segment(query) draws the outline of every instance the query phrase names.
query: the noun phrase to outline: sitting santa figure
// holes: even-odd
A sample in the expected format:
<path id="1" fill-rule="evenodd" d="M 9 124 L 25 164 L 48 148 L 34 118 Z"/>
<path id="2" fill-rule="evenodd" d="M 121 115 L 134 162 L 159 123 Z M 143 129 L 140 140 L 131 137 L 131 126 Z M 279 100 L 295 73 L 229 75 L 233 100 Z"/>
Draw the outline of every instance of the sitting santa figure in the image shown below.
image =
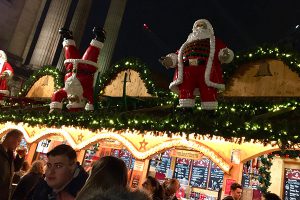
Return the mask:
<path id="1" fill-rule="evenodd" d="M 194 107 L 195 103 L 195 96 L 200 95 L 202 109 L 209 110 L 216 110 L 218 105 L 217 98 L 217 94 L 218 90 L 224 90 L 225 87 L 222 76 L 221 63 L 230 63 L 233 59 L 234 55 L 232 51 L 226 47 L 224 43 L 214 36 L 213 28 L 209 21 L 204 19 L 200 19 L 195 22 L 193 26 L 193 32 L 189 34 L 187 40 L 181 47 L 177 53 L 171 53 L 166 56 L 161 58 L 160 61 L 166 68 L 176 68 L 173 80 L 169 86 L 170 89 L 179 95 L 179 103 L 180 107 Z"/>
<path id="2" fill-rule="evenodd" d="M 13 75 L 14 72 L 12 67 L 11 66 L 7 61 L 7 57 L 4 51 L 0 50 L 0 105 L 3 105 L 4 103 L 4 99 L 3 101 L 4 96 L 9 96 L 10 93 L 8 89 L 8 79 L 10 79 Z"/>
<path id="3" fill-rule="evenodd" d="M 65 84 L 64 88 L 57 90 L 53 95 L 51 99 L 50 108 L 50 113 L 54 110 L 61 110 L 63 105 L 63 100 L 67 99 L 68 101 L 67 108 L 71 111 L 76 111 L 83 110 L 84 107 L 86 111 L 94 110 L 94 83 L 93 85 L 94 78 L 94 74 L 97 70 L 97 63 L 99 54 L 105 40 L 105 31 L 101 29 L 95 27 L 93 31 L 95 38 L 91 41 L 89 46 L 81 58 L 79 51 L 76 47 L 75 42 L 73 39 L 72 32 L 64 28 L 60 28 L 59 32 L 64 38 L 63 44 L 65 55 L 66 60 L 64 62 L 66 69 L 66 73 L 64 78 Z"/>

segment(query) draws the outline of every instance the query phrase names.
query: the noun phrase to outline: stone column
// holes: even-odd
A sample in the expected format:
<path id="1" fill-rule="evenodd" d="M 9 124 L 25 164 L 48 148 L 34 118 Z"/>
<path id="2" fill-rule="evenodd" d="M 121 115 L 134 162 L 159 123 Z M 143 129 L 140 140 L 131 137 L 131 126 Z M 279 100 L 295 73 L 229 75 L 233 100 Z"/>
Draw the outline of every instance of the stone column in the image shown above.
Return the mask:
<path id="1" fill-rule="evenodd" d="M 8 51 L 18 56 L 23 58 L 24 61 L 26 55 L 24 55 L 24 51 L 27 50 L 26 52 L 28 51 L 26 48 L 26 44 L 29 43 L 31 44 L 32 39 L 34 32 L 36 28 L 36 25 L 40 16 L 41 11 L 44 7 L 46 0 L 30 0 L 26 1 L 20 17 L 9 45 Z"/>
<path id="2" fill-rule="evenodd" d="M 73 31 L 74 40 L 76 41 L 78 48 L 81 41 L 85 27 L 89 14 L 92 3 L 92 0 L 79 0 L 73 17 L 71 24 L 69 28 L 72 32 Z M 61 71 L 64 71 L 64 59 L 65 61 L 64 51 L 62 51 L 60 55 L 60 56 L 59 60 L 57 64 L 57 68 Z"/>
<path id="3" fill-rule="evenodd" d="M 118 36 L 123 16 L 126 6 L 127 0 L 111 0 L 111 1 L 107 17 L 105 22 L 104 29 L 106 32 L 106 41 L 105 41 L 103 49 L 101 51 L 100 56 L 98 61 L 99 65 L 99 71 L 100 75 L 107 71 L 108 68 L 110 67 L 111 61 L 115 46 Z M 95 78 L 97 78 L 96 75 Z"/>
<path id="4" fill-rule="evenodd" d="M 71 0 L 52 0 L 44 23 L 39 37 L 31 59 L 30 63 L 34 69 L 38 69 L 45 65 L 51 64 L 57 48 L 60 37 L 59 32 L 58 34 L 58 29 L 64 26 L 65 22 L 71 2 Z"/>

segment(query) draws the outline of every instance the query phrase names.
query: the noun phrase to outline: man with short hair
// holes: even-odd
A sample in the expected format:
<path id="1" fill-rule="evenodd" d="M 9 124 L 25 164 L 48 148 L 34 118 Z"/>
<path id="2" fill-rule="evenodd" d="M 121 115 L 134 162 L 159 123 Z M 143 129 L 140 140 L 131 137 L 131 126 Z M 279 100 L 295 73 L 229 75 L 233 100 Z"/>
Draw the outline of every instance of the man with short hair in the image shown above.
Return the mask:
<path id="1" fill-rule="evenodd" d="M 15 157 L 14 153 L 16 149 L 20 144 L 21 141 L 23 137 L 23 135 L 21 131 L 14 129 L 16 130 L 12 130 L 6 134 L 5 138 L 0 146 L 0 199 L 3 200 L 8 200 L 10 196 L 10 193 L 12 184 L 12 180 L 14 172 L 19 171 L 22 166 L 26 152 L 24 151 L 20 151 Z"/>
<path id="2" fill-rule="evenodd" d="M 179 189 L 180 188 L 180 184 L 178 180 L 174 178 L 167 180 L 163 183 L 163 186 L 165 194 L 165 199 L 168 200 L 177 200 L 176 193 Z"/>
<path id="3" fill-rule="evenodd" d="M 34 191 L 32 195 L 32 199 L 37 200 L 43 199 L 47 200 L 74 200 L 77 194 L 81 189 L 85 183 L 88 177 L 88 173 L 81 167 L 77 161 L 77 156 L 75 150 L 71 146 L 64 144 L 57 146 L 49 152 L 47 154 L 48 160 L 46 169 L 45 174 L 45 181 L 38 184 Z"/>
<path id="4" fill-rule="evenodd" d="M 238 183 L 233 183 L 230 187 L 230 196 L 225 197 L 223 200 L 240 200 L 242 195 L 242 186 Z"/>

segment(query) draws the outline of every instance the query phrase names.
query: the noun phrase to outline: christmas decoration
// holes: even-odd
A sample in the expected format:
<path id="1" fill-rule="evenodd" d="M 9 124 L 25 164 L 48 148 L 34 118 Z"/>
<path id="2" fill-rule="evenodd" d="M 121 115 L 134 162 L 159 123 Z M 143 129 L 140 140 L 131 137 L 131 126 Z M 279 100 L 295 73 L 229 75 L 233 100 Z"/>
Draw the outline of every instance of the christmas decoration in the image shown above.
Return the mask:
<path id="1" fill-rule="evenodd" d="M 228 63 L 232 61 L 233 57 L 233 52 L 225 46 L 223 42 L 214 36 L 214 31 L 212 26 L 209 21 L 203 19 L 195 21 L 193 28 L 193 31 L 188 37 L 187 41 L 179 48 L 178 56 L 174 53 L 168 55 L 160 60 L 163 65 L 167 68 L 176 67 L 176 69 L 173 81 L 169 87 L 171 90 L 179 94 L 179 101 L 180 107 L 195 107 L 195 95 L 200 95 L 202 109 L 209 110 L 213 110 L 217 109 L 218 103 L 216 98 L 217 96 L 217 90 L 224 90 L 225 86 L 223 83 L 221 68 L 221 63 Z"/>
<path id="2" fill-rule="evenodd" d="M 0 50 L 0 105 L 4 104 L 3 96 L 9 96 L 10 93 L 8 89 L 7 80 L 12 77 L 14 72 L 13 69 L 9 63 L 8 64 L 7 57 L 4 51 Z"/>
<path id="3" fill-rule="evenodd" d="M 65 83 L 65 87 L 55 92 L 52 97 L 50 107 L 50 113 L 55 109 L 62 109 L 63 104 L 62 103 L 63 99 L 68 99 L 67 108 L 71 111 L 77 111 L 83 109 L 85 106 L 85 110 L 94 110 L 94 96 L 93 90 L 94 74 L 97 70 L 97 62 L 100 50 L 103 46 L 103 43 L 105 39 L 105 31 L 95 28 L 93 30 L 95 37 L 91 42 L 84 55 L 80 58 L 79 52 L 75 45 L 75 41 L 73 39 L 71 31 L 61 28 L 60 33 L 64 37 L 63 46 L 65 51 L 65 55 L 66 59 L 64 63 L 66 67 Z"/>
<path id="4" fill-rule="evenodd" d="M 258 187 L 259 190 L 264 194 L 268 192 L 268 189 L 271 184 L 270 180 L 271 178 L 270 167 L 271 169 L 272 164 L 272 160 L 274 156 L 272 155 L 265 155 L 260 157 L 261 163 L 262 164 L 259 168 L 259 175 L 258 180 L 260 184 Z"/>

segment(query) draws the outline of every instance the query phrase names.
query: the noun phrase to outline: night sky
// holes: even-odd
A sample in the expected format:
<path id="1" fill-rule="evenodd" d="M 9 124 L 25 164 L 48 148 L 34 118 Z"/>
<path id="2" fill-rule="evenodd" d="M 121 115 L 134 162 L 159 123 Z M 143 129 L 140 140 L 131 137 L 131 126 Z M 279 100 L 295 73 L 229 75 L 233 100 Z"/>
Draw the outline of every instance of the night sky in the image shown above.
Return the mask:
<path id="1" fill-rule="evenodd" d="M 176 51 L 186 39 L 192 28 L 194 22 L 198 19 L 204 18 L 209 20 L 214 27 L 215 35 L 223 40 L 230 48 L 236 52 L 249 49 L 264 44 L 275 44 L 284 39 L 291 36 L 297 31 L 296 27 L 300 22 L 300 0 L 253 0 L 249 1 L 227 0 L 209 0 L 205 1 L 195 0 L 128 0 L 124 16 L 114 54 L 112 64 L 125 57 L 135 57 L 139 58 L 147 64 L 151 70 L 163 73 L 167 71 L 158 61 L 160 57 L 168 53 Z M 104 22 L 106 13 L 109 5 L 109 0 L 94 0 L 94 4 L 92 8 L 88 23 L 88 29 L 95 24 L 102 26 Z M 148 24 L 149 29 L 144 29 L 143 24 Z"/>

